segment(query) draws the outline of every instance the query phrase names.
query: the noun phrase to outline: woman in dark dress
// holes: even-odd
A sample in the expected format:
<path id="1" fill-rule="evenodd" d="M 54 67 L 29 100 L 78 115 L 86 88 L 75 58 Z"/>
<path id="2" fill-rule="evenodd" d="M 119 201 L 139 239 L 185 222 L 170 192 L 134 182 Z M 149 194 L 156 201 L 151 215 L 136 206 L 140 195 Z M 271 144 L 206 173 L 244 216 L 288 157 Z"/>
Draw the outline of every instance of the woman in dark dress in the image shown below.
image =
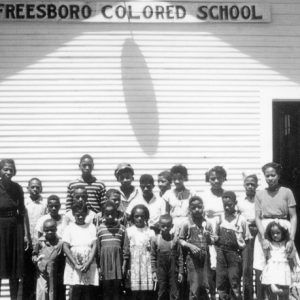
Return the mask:
<path id="1" fill-rule="evenodd" d="M 21 186 L 11 180 L 16 173 L 15 162 L 11 159 L 4 159 L 0 161 L 0 280 L 8 277 L 10 286 L 11 299 L 17 299 L 19 279 L 22 277 L 23 269 L 23 260 L 24 246 L 28 246 L 30 242 L 28 227 L 24 225 L 26 213 L 24 202 L 24 194 Z"/>

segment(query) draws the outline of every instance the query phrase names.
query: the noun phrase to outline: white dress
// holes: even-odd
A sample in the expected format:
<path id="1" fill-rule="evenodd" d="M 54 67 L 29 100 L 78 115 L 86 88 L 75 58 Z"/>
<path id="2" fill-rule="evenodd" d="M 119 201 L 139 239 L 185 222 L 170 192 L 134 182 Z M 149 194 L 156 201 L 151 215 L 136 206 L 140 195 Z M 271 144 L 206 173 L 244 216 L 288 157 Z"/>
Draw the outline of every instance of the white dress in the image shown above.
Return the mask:
<path id="1" fill-rule="evenodd" d="M 82 225 L 77 225 L 76 223 L 70 222 L 66 228 L 64 232 L 62 240 L 70 245 L 70 250 L 72 254 L 75 259 L 80 265 L 84 263 L 88 260 L 91 250 L 92 243 L 96 240 L 96 229 L 94 225 L 90 223 Z M 72 264 L 69 263 L 67 258 L 64 274 L 64 284 L 69 285 L 93 285 L 97 286 L 99 283 L 99 279 L 98 275 L 97 266 L 94 260 L 90 266 L 89 270 L 85 273 L 80 272 L 79 270 L 75 270 Z"/>
<path id="2" fill-rule="evenodd" d="M 268 285 L 273 284 L 287 286 L 291 286 L 291 270 L 288 261 L 285 245 L 284 243 L 271 243 L 270 256 L 268 260 L 266 265 L 263 270 L 262 275 L 262 284 Z"/>

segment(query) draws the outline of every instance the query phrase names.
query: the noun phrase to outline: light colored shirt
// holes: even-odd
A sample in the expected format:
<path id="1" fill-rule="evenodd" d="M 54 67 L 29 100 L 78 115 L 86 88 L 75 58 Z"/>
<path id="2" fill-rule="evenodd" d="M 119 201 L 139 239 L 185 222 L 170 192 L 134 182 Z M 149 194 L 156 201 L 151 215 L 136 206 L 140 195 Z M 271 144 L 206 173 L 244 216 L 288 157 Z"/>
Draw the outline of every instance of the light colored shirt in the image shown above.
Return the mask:
<path id="1" fill-rule="evenodd" d="M 38 232 L 39 233 L 43 234 L 43 225 L 46 220 L 52 219 L 50 213 L 39 218 L 36 225 L 35 232 L 36 232 L 38 236 Z M 56 233 L 59 238 L 62 238 L 64 228 L 64 224 L 63 220 L 64 216 L 60 214 L 60 218 L 59 221 L 56 221 L 57 227 L 57 231 Z"/>
<path id="2" fill-rule="evenodd" d="M 242 215 L 248 222 L 249 223 L 253 223 L 251 222 L 255 221 L 255 204 L 254 200 L 252 201 L 250 201 L 246 196 L 245 198 L 239 199 L 238 202 L 237 207 L 238 211 L 240 211 Z"/>
<path id="3" fill-rule="evenodd" d="M 35 232 L 36 225 L 39 218 L 46 214 L 47 206 L 46 202 L 44 202 L 42 196 L 41 196 L 36 200 L 32 200 L 29 195 L 28 195 L 25 200 L 25 205 L 27 210 L 29 222 L 30 229 L 30 233 L 32 240 L 33 245 L 34 245 L 38 242 L 37 233 L 38 232 Z"/>
<path id="4" fill-rule="evenodd" d="M 150 226 L 152 226 L 159 222 L 159 218 L 160 216 L 166 213 L 166 202 L 161 198 L 156 197 L 153 193 L 153 195 L 152 199 L 148 202 L 144 199 L 143 195 L 140 194 L 140 195 L 130 202 L 130 203 L 127 208 L 126 212 L 129 216 L 134 206 L 141 204 L 145 205 L 148 209 L 150 214 L 149 225 Z"/>
<path id="5" fill-rule="evenodd" d="M 139 197 L 142 193 L 140 189 L 136 187 L 134 187 L 133 191 L 129 196 L 127 199 L 125 195 L 119 187 L 118 189 L 121 194 L 121 201 L 120 205 L 118 209 L 121 211 L 126 212 L 127 208 L 130 203 L 130 202 Z"/>

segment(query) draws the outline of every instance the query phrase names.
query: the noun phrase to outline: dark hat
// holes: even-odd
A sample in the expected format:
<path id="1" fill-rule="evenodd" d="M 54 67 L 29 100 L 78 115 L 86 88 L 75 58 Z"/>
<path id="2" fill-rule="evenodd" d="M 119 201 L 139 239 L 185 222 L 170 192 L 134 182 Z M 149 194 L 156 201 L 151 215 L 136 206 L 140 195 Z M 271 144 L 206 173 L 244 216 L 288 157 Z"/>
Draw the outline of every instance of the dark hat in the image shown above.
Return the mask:
<path id="1" fill-rule="evenodd" d="M 222 200 L 224 198 L 229 198 L 235 202 L 236 202 L 236 194 L 232 191 L 225 191 L 222 196 Z"/>
<path id="2" fill-rule="evenodd" d="M 116 168 L 114 173 L 116 178 L 117 178 L 119 174 L 125 171 L 129 171 L 130 172 L 134 175 L 134 171 L 132 167 L 129 163 L 121 163 L 119 164 L 118 164 L 117 168 Z"/>

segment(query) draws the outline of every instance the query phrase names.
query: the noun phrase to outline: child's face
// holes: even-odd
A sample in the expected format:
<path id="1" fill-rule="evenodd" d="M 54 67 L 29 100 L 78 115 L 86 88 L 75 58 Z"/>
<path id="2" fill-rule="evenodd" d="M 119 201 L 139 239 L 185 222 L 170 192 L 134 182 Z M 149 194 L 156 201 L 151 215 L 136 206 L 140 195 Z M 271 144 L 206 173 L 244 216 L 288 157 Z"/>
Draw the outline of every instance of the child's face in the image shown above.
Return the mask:
<path id="1" fill-rule="evenodd" d="M 127 171 L 123 171 L 125 172 L 121 172 L 118 177 L 118 182 L 120 182 L 121 186 L 126 187 L 132 186 L 131 185 L 132 181 L 133 183 L 134 178 L 132 173 Z"/>
<path id="2" fill-rule="evenodd" d="M 116 193 L 112 193 L 114 194 L 111 194 L 108 200 L 112 201 L 116 204 L 115 205 L 117 209 L 120 205 L 121 201 L 120 195 Z"/>
<path id="3" fill-rule="evenodd" d="M 92 172 L 94 165 L 93 166 L 93 161 L 88 158 L 85 158 L 80 164 L 79 166 L 81 171 L 83 175 L 90 175 Z"/>
<path id="4" fill-rule="evenodd" d="M 164 192 L 169 189 L 171 188 L 171 184 L 167 179 L 162 176 L 158 176 L 158 186 L 160 190 L 160 191 Z"/>
<path id="5" fill-rule="evenodd" d="M 225 213 L 230 214 L 236 213 L 235 212 L 236 201 L 235 201 L 228 197 L 223 197 L 222 200 L 223 201 L 223 205 Z"/>
<path id="6" fill-rule="evenodd" d="M 27 188 L 31 198 L 35 200 L 39 198 L 40 194 L 42 191 L 42 187 L 41 183 L 37 180 L 36 181 L 35 179 L 30 181 L 28 186 Z"/>
<path id="7" fill-rule="evenodd" d="M 61 206 L 60 202 L 57 200 L 53 200 L 55 199 L 48 201 L 48 203 L 47 207 L 49 212 L 52 217 L 54 217 L 58 216 L 59 211 Z"/>
<path id="8" fill-rule="evenodd" d="M 246 178 L 244 182 L 244 186 L 246 193 L 246 195 L 250 197 L 254 197 L 256 192 L 257 184 L 255 179 L 251 177 L 247 177 L 249 178 Z"/>
<path id="9" fill-rule="evenodd" d="M 73 196 L 74 199 L 73 200 L 77 202 L 86 203 L 88 197 L 87 193 L 88 192 L 84 189 L 79 188 L 75 190 Z"/>
<path id="10" fill-rule="evenodd" d="M 85 219 L 87 215 L 87 212 L 85 211 L 75 211 L 73 214 L 75 219 L 75 223 L 78 225 L 82 225 L 85 224 Z"/>
<path id="11" fill-rule="evenodd" d="M 278 186 L 279 176 L 274 168 L 270 167 L 265 170 L 264 175 L 267 183 L 270 188 Z"/>
<path id="12" fill-rule="evenodd" d="M 172 221 L 161 219 L 159 223 L 161 232 L 164 233 L 169 233 L 173 226 L 173 225 Z"/>
<path id="13" fill-rule="evenodd" d="M 223 176 L 217 175 L 216 172 L 211 172 L 209 175 L 209 182 L 212 188 L 215 189 L 221 189 L 222 186 L 225 180 Z"/>
<path id="14" fill-rule="evenodd" d="M 52 222 L 46 222 L 44 225 L 43 229 L 44 233 L 45 239 L 49 241 L 54 240 L 56 237 L 57 228 L 56 224 L 55 224 Z"/>
<path id="15" fill-rule="evenodd" d="M 185 181 L 183 176 L 181 175 L 183 174 L 177 173 L 173 175 L 172 178 L 174 184 L 176 189 L 179 189 L 177 190 L 184 188 L 184 181 Z"/>
<path id="16" fill-rule="evenodd" d="M 3 167 L 0 171 L 0 178 L 1 176 L 2 180 L 7 181 L 11 181 L 11 179 L 14 175 L 14 169 L 13 164 L 9 163 L 5 163 Z"/>
<path id="17" fill-rule="evenodd" d="M 202 202 L 198 200 L 195 200 L 191 202 L 189 208 L 190 211 L 192 216 L 196 218 L 202 217 L 203 215 L 203 208 L 204 210 L 203 204 Z"/>
<path id="18" fill-rule="evenodd" d="M 143 228 L 145 225 L 146 221 L 146 217 L 145 213 L 143 209 L 137 208 L 134 214 L 133 220 L 135 225 L 135 226 L 139 228 Z"/>
<path id="19" fill-rule="evenodd" d="M 281 242 L 283 237 L 282 234 L 281 230 L 277 227 L 279 226 L 273 226 L 271 229 L 271 236 L 273 241 L 277 242 Z"/>
<path id="20" fill-rule="evenodd" d="M 146 181 L 142 183 L 141 182 L 140 187 L 143 193 L 143 197 L 146 198 L 152 197 L 153 195 L 153 191 L 154 185 L 153 183 L 149 181 L 149 182 Z"/>
<path id="21" fill-rule="evenodd" d="M 116 217 L 116 210 L 112 207 L 106 207 L 104 211 L 104 217 L 106 221 L 107 224 L 111 224 L 115 223 Z"/>

